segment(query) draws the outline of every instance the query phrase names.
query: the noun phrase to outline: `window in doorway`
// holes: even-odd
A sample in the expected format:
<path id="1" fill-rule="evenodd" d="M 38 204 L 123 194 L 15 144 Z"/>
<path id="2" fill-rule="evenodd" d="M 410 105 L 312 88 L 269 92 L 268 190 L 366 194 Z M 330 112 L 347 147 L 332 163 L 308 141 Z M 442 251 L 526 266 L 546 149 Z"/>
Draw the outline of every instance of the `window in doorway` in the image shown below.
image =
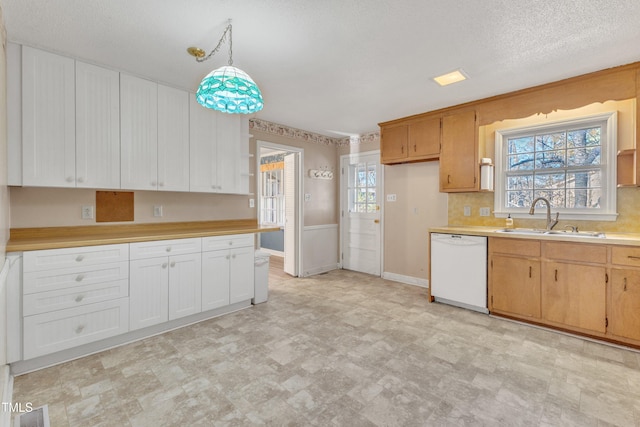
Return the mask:
<path id="1" fill-rule="evenodd" d="M 349 211 L 352 213 L 375 213 L 378 207 L 376 190 L 377 170 L 377 165 L 364 162 L 360 163 L 352 164 L 349 167 L 348 191 L 349 197 Z"/>
<path id="2" fill-rule="evenodd" d="M 266 156 L 261 158 L 261 204 L 260 223 L 266 225 L 273 225 L 284 226 L 285 202 L 283 174 L 284 176 L 284 154 Z"/>

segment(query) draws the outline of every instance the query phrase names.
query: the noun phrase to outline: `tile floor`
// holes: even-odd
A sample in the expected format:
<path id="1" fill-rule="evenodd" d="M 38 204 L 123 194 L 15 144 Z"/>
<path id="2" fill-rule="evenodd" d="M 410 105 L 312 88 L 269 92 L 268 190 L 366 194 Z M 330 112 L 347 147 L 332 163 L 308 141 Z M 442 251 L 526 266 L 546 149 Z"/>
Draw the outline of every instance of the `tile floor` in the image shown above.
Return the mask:
<path id="1" fill-rule="evenodd" d="M 426 290 L 352 272 L 339 270 L 305 279 L 284 278 L 272 284 L 269 302 L 235 313 L 61 365 L 15 378 L 13 402 L 31 402 L 36 406 L 48 403 L 52 426 L 243 426 L 247 425 L 300 426 L 457 426 L 461 425 L 548 426 L 640 426 L 640 354 L 518 324 L 461 309 L 426 302 Z"/>

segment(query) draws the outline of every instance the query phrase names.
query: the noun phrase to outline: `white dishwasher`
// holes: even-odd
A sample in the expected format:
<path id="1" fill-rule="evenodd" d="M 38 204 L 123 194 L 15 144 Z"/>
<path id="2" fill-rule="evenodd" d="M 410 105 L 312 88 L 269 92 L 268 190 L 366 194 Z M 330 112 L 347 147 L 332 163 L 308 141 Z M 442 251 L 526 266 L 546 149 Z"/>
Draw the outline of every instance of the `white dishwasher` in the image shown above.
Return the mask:
<path id="1" fill-rule="evenodd" d="M 436 301 L 488 314 L 487 303 L 487 237 L 452 234 L 431 233 L 431 294 Z"/>

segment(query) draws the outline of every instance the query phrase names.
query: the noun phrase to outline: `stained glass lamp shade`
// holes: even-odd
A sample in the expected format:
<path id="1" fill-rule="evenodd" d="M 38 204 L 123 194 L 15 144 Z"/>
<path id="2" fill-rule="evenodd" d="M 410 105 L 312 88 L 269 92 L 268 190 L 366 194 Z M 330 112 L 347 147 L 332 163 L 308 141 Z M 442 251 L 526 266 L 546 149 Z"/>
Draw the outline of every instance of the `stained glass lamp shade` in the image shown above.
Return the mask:
<path id="1" fill-rule="evenodd" d="M 196 94 L 196 99 L 202 106 L 226 113 L 232 113 L 249 114 L 262 110 L 263 106 L 263 99 L 260 91 L 258 87 L 248 74 L 237 68 L 230 65 L 217 68 L 210 73 L 201 81 Z"/>

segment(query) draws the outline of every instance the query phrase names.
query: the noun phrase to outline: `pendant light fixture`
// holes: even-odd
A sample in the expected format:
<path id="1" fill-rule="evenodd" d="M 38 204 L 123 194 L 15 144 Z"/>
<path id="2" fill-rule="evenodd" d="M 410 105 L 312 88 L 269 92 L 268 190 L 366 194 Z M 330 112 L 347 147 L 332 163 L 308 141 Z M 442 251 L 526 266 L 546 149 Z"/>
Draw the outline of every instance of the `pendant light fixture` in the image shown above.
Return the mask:
<path id="1" fill-rule="evenodd" d="M 247 73 L 233 66 L 232 51 L 232 25 L 230 19 L 229 23 L 222 35 L 217 45 L 209 54 L 205 56 L 205 51 L 196 47 L 187 48 L 188 53 L 195 57 L 197 62 L 204 62 L 214 55 L 218 51 L 228 35 L 229 45 L 229 58 L 227 66 L 223 66 L 212 71 L 202 80 L 196 93 L 196 101 L 203 106 L 226 113 L 235 113 L 248 114 L 260 111 L 263 107 L 263 99 L 259 88 Z"/>

